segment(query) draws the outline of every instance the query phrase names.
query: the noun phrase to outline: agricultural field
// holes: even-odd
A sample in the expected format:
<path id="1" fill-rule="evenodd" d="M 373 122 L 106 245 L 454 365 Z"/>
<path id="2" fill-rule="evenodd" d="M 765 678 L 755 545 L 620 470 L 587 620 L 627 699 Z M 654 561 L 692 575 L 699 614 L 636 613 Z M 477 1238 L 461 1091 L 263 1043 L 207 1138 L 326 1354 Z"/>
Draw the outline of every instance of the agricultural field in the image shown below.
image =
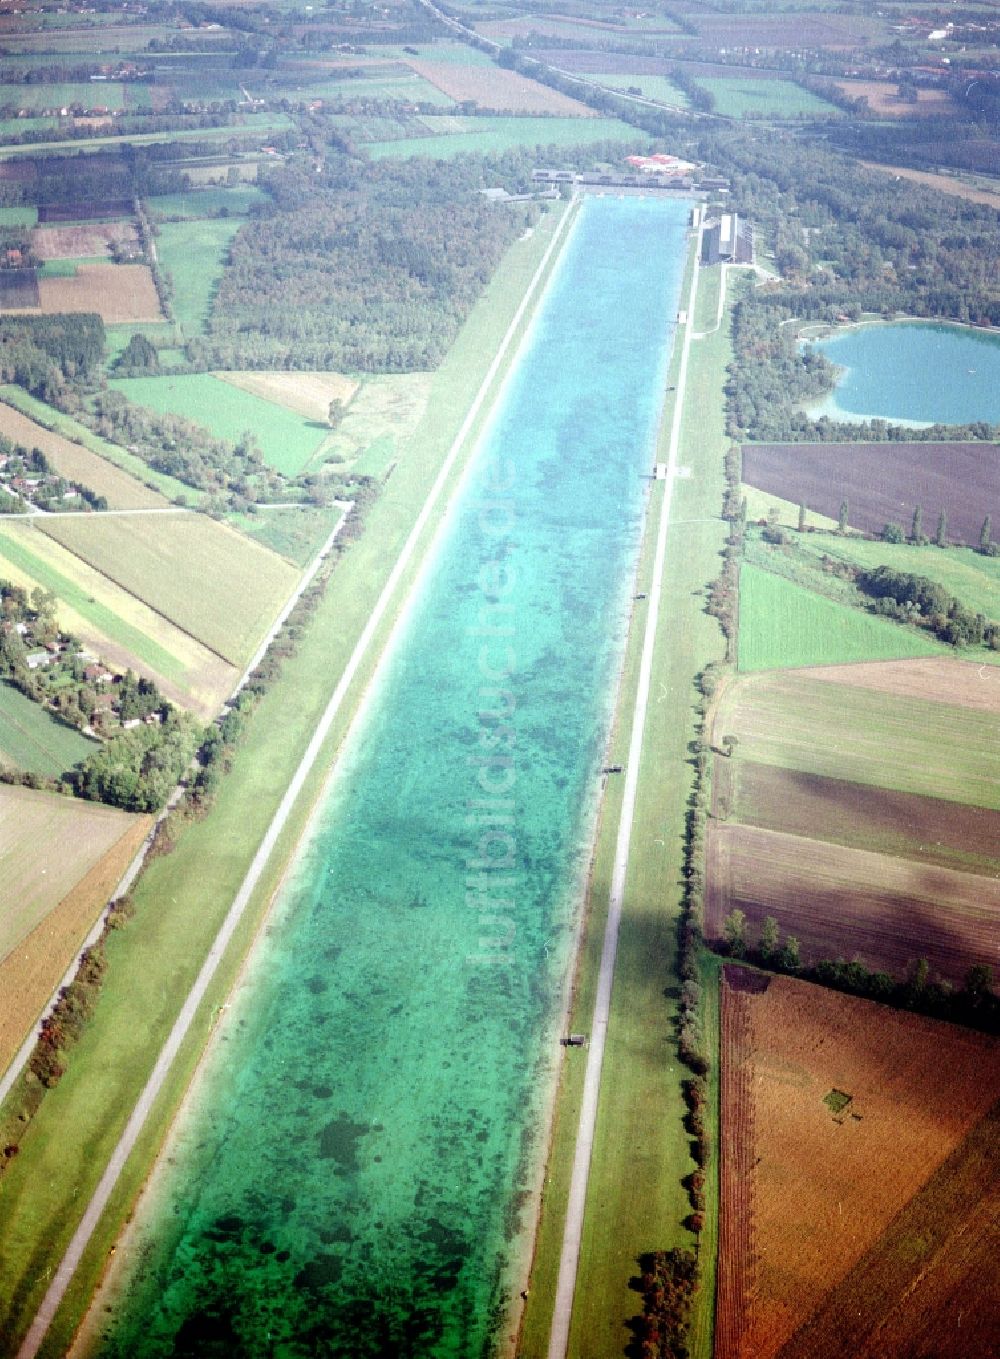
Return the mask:
<path id="1" fill-rule="evenodd" d="M 927 959 L 933 975 L 960 987 L 972 965 L 986 965 L 996 972 L 1000 964 L 1000 876 L 968 873 L 870 851 L 749 826 L 711 822 L 707 839 L 706 935 L 721 940 L 724 920 L 736 908 L 745 913 L 749 938 L 754 941 L 765 918 L 773 915 L 783 936 L 792 934 L 799 942 L 804 966 L 835 958 L 860 961 L 869 971 L 884 971 L 898 979 L 905 978 L 919 959 Z M 952 821 L 961 823 L 957 806 Z"/>
<path id="2" fill-rule="evenodd" d="M 129 517 L 90 515 L 37 521 L 38 530 L 226 662 L 237 667 L 245 666 L 297 583 L 298 573 L 288 562 L 204 515 L 180 513 Z"/>
<path id="3" fill-rule="evenodd" d="M 595 75 L 595 80 L 603 86 L 615 91 L 627 91 L 638 88 L 642 96 L 678 107 L 688 107 L 688 96 L 666 76 L 661 74 L 638 74 L 626 75 L 601 72 Z"/>
<path id="4" fill-rule="evenodd" d="M 449 131 L 436 136 L 433 129 L 440 120 L 428 115 L 423 120 L 430 132 L 427 137 L 371 143 L 366 149 L 373 158 L 420 155 L 438 158 L 469 152 L 490 153 L 525 147 L 540 147 L 544 152 L 553 147 L 586 145 L 598 141 L 619 141 L 634 146 L 637 138 L 636 129 L 613 118 L 596 117 L 587 119 L 556 117 L 537 118 L 525 117 L 486 117 L 448 118 Z"/>
<path id="5" fill-rule="evenodd" d="M 38 280 L 39 304 L 43 314 L 96 312 L 108 323 L 160 321 L 162 317 L 159 301 L 148 265 L 138 264 L 79 263 L 72 276 L 40 276 Z"/>
<path id="6" fill-rule="evenodd" d="M 0 271 L 0 311 L 37 310 L 40 305 L 40 296 L 37 271 L 29 269 Z"/>
<path id="7" fill-rule="evenodd" d="M 345 79 L 312 79 L 281 91 L 289 100 L 302 101 L 320 99 L 327 103 L 339 105 L 364 100 L 395 101 L 411 105 L 422 104 L 448 109 L 455 103 L 444 87 L 431 79 L 420 67 L 420 63 L 412 63 L 412 69 L 390 65 L 373 68 L 371 77 L 356 77 Z M 451 65 L 444 69 L 462 72 L 462 67 Z M 469 68 L 476 71 L 482 68 Z"/>
<path id="8" fill-rule="evenodd" d="M 256 436 L 266 462 L 281 471 L 294 476 L 307 464 L 330 433 L 326 410 L 321 419 L 307 418 L 236 383 L 227 382 L 210 373 L 112 380 L 109 385 L 137 404 L 159 412 L 170 412 L 190 420 L 208 430 L 217 437 L 237 443 L 248 430 Z"/>
<path id="9" fill-rule="evenodd" d="M 995 714 L 1000 711 L 1000 671 L 972 662 L 944 658 L 883 663 L 814 667 L 802 672 L 803 677 L 871 690 L 894 696 L 899 700 L 921 699 L 944 704 L 953 704 Z"/>
<path id="10" fill-rule="evenodd" d="M 895 1276 L 851 1274 L 889 1241 L 912 1200 L 915 1206 L 956 1163 L 948 1159 L 977 1131 L 1000 1094 L 997 1039 L 783 977 L 772 978 L 763 990 L 748 970 L 727 968 L 722 1011 L 722 1187 L 719 1294 L 714 1359 L 771 1359 L 778 1354 L 815 1355 L 811 1348 L 794 1349 L 796 1331 L 822 1311 L 838 1286 L 851 1279 L 856 1299 L 887 1284 L 894 1304 L 902 1304 L 923 1249 L 919 1238 L 899 1255 L 881 1251 L 884 1268 L 897 1267 Z M 934 1206 L 955 1213 L 936 1222 L 940 1240 L 966 1222 L 980 1226 L 972 1205 L 995 1184 L 995 1169 L 981 1156 L 964 1156 L 966 1193 L 934 1194 Z M 935 1353 L 979 1354 L 954 1345 L 959 1342 L 944 1290 L 936 1319 L 931 1296 L 926 1319 L 950 1332 Z M 859 1318 L 837 1315 L 841 1354 L 858 1352 L 843 1343 L 843 1324 L 869 1327 L 884 1314 L 861 1305 Z M 875 1347 L 879 1359 L 900 1359 L 911 1350 Z M 978 1305 L 995 1316 L 996 1297 L 981 1292 Z M 973 1237 L 964 1247 L 974 1252 L 981 1242 Z"/>
<path id="11" fill-rule="evenodd" d="M 0 226 L 18 226 L 33 227 L 37 224 L 38 212 L 35 206 L 6 206 L 0 207 Z"/>
<path id="12" fill-rule="evenodd" d="M 0 963 L 17 947 L 139 819 L 126 812 L 62 795 L 0 784 L 0 859 L 4 866 L 4 898 L 0 916 Z"/>
<path id="13" fill-rule="evenodd" d="M 871 112 L 883 118 L 903 118 L 941 115 L 956 112 L 955 106 L 946 90 L 921 88 L 916 90 L 916 100 L 905 100 L 900 97 L 898 82 L 884 81 L 869 81 L 848 79 L 835 82 L 837 86 L 848 98 L 865 100 Z"/>
<path id="14" fill-rule="evenodd" d="M 74 865 L 81 870 L 60 898 L 53 893 L 52 906 L 0 962 L 0 994 L 5 999 L 0 1011 L 0 1073 L 5 1071 L 117 885 L 149 829 L 151 817 L 126 814 L 52 794 L 11 787 L 0 787 L 0 840 L 10 840 L 3 852 L 6 860 L 29 866 L 34 883 L 46 881 L 56 865 Z M 107 837 L 107 829 L 90 821 L 91 814 L 99 812 L 123 819 L 117 838 L 87 867 L 92 832 Z M 30 800 L 43 799 L 48 804 L 46 817 Z"/>
<path id="15" fill-rule="evenodd" d="M 130 222 L 111 222 L 80 225 L 48 226 L 37 227 L 32 233 L 31 242 L 33 254 L 40 260 L 75 259 L 90 257 L 109 256 L 112 244 L 128 245 L 138 250 L 138 236 L 135 226 Z"/>
<path id="16" fill-rule="evenodd" d="M 1000 194 L 996 191 L 962 179 L 951 173 L 937 173 L 916 170 L 906 167 L 863 161 L 864 168 L 877 172 L 908 180 L 956 197 L 1000 209 Z"/>
<path id="17" fill-rule="evenodd" d="M 590 118 L 595 114 L 587 105 L 511 70 L 495 66 L 462 66 L 452 62 L 437 63 L 431 60 L 410 59 L 410 66 L 432 85 L 457 102 L 473 100 L 484 108 L 520 114 L 549 114 Z"/>
<path id="18" fill-rule="evenodd" d="M 30 590 L 38 586 L 53 592 L 58 599 L 57 616 L 62 629 L 78 637 L 86 648 L 117 670 L 131 669 L 154 680 L 163 695 L 205 719 L 212 717 L 231 692 L 239 675 L 237 669 L 162 616 L 29 523 L 6 520 L 0 526 L 0 576 Z M 131 524 L 135 531 L 158 516 L 140 516 L 123 520 L 105 518 L 108 524 Z"/>
<path id="19" fill-rule="evenodd" d="M 282 406 L 313 422 L 327 423 L 330 403 L 338 399 L 346 409 L 359 389 L 359 381 L 336 372 L 322 371 L 255 371 L 251 372 L 221 372 L 215 375 L 228 383 L 269 403 Z"/>
<path id="20" fill-rule="evenodd" d="M 796 12 L 792 10 L 757 15 L 709 12 L 698 9 L 688 16 L 697 29 L 699 38 L 706 43 L 717 44 L 720 49 L 745 47 L 778 50 L 807 48 L 850 49 L 878 41 L 889 32 L 885 21 L 864 15 L 829 11 Z"/>
<path id="21" fill-rule="evenodd" d="M 713 722 L 713 744 L 720 749 L 728 736 L 736 736 L 738 758 L 829 778 L 869 784 L 875 787 L 1000 810 L 1000 708 L 988 710 L 913 695 L 902 702 L 887 684 L 881 689 L 819 677 L 812 671 L 774 671 L 743 676 L 723 690 Z M 895 665 L 864 667 L 870 671 L 894 672 Z"/>
<path id="22" fill-rule="evenodd" d="M 164 497 L 109 461 L 87 448 L 43 427 L 15 408 L 0 401 L 0 434 L 29 449 L 40 448 L 61 477 L 76 481 L 107 499 L 109 509 L 133 509 L 163 507 L 168 503 Z"/>
<path id="23" fill-rule="evenodd" d="M 843 779 L 837 779 L 716 755 L 713 778 L 713 816 L 718 820 L 902 857 L 937 866 L 1000 877 L 1000 811 L 929 797 L 897 792 Z"/>
<path id="24" fill-rule="evenodd" d="M 6 767 L 58 778 L 94 751 L 96 744 L 73 728 L 58 721 L 54 716 L 4 681 L 0 681 L 0 768 Z M 3 564 L 0 558 L 0 579 L 4 579 Z"/>
<path id="25" fill-rule="evenodd" d="M 740 572 L 739 670 L 746 672 L 775 668 L 809 666 L 842 661 L 885 660 L 915 656 L 944 654 L 949 648 L 918 632 L 818 594 L 797 583 L 747 562 Z"/>
<path id="26" fill-rule="evenodd" d="M 156 239 L 160 269 L 170 278 L 172 287 L 170 301 L 174 317 L 188 339 L 201 334 L 210 313 L 215 289 L 222 272 L 229 247 L 241 224 L 236 218 L 161 223 Z"/>
<path id="27" fill-rule="evenodd" d="M 381 477 L 400 454 L 423 417 L 431 393 L 432 377 L 428 374 L 410 374 L 367 377 L 351 402 L 344 417 L 324 450 L 328 461 L 350 464 L 350 470 L 356 474 Z"/>
<path id="28" fill-rule="evenodd" d="M 836 520 L 842 500 L 848 499 L 850 526 L 864 532 L 879 533 L 886 522 L 897 522 L 908 527 L 916 504 L 921 504 L 925 520 L 932 530 L 941 509 L 947 513 L 950 539 L 977 543 L 984 516 L 989 513 L 1000 525 L 1000 479 L 997 474 L 998 446 L 974 442 L 957 443 L 893 442 L 878 443 L 780 444 L 747 444 L 743 446 L 743 478 L 748 484 Z"/>
<path id="29" fill-rule="evenodd" d="M 1000 1105 L 992 1107 L 836 1288 L 782 1350 L 782 1359 L 839 1359 L 847 1353 L 854 1359 L 906 1359 L 910 1355 L 940 1353 L 973 1359 L 1000 1352 L 1000 1314 L 994 1284 L 1000 1248 L 1000 1187 L 995 1170 L 1000 1161 Z"/>
<path id="30" fill-rule="evenodd" d="M 699 78 L 697 83 L 712 96 L 715 102 L 715 112 L 723 116 L 735 118 L 760 117 L 786 118 L 842 116 L 841 111 L 827 101 L 788 80 L 746 80 L 739 78 Z"/>
<path id="31" fill-rule="evenodd" d="M 125 86 L 119 82 L 103 81 L 71 82 L 45 81 L 40 83 L 0 85 L 0 105 L 35 111 L 52 110 L 77 106 L 87 110 L 98 107 L 110 110 L 122 110 L 125 105 Z"/>

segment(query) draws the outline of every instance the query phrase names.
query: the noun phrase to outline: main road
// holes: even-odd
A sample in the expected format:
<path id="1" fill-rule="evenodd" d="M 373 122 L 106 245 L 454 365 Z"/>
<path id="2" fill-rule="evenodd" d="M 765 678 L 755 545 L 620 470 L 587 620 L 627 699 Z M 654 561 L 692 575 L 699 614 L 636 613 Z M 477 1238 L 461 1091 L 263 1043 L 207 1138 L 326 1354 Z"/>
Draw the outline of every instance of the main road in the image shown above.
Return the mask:
<path id="1" fill-rule="evenodd" d="M 672 495 L 677 473 L 677 461 L 698 284 L 702 229 L 700 223 L 695 242 L 694 262 L 686 314 L 661 505 L 643 645 L 630 738 L 607 917 L 587 1059 L 580 1116 L 568 1200 L 547 1359 L 566 1359 L 572 1314 L 595 1129 L 625 887 L 660 606 Z"/>

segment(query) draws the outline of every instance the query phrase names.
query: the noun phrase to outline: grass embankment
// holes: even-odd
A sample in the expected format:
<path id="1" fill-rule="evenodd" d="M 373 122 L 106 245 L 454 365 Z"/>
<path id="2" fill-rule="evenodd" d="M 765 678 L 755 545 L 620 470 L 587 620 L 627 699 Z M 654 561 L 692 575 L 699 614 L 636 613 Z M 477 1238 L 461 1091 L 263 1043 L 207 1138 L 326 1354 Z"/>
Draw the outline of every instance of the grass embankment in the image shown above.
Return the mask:
<path id="1" fill-rule="evenodd" d="M 92 1023 L 72 1054 L 67 1074 L 43 1102 L 24 1137 L 21 1152 L 4 1175 L 5 1230 L 0 1249 L 0 1347 L 14 1350 L 39 1303 L 213 937 L 243 877 L 349 656 L 559 219 L 552 212 L 530 238 L 513 246 L 435 378 L 430 408 L 389 486 L 369 513 L 364 534 L 341 561 L 293 660 L 261 703 L 210 816 L 186 830 L 173 854 L 152 862 L 135 890 L 136 919 L 109 941 L 109 975 Z M 218 1011 L 323 785 L 326 770 L 374 667 L 405 593 L 419 568 L 417 552 L 345 704 L 254 895 L 253 901 L 201 1009 L 43 1346 L 43 1356 L 62 1355 L 187 1085 Z M 25 1094 L 18 1086 L 0 1113 L 0 1135 L 16 1117 Z M 453 484 L 488 413 L 486 402 L 452 475 Z M 444 510 L 443 499 L 426 529 L 425 544 Z"/>
<path id="2" fill-rule="evenodd" d="M 693 776 L 688 747 L 694 733 L 695 674 L 724 651 L 718 624 L 704 613 L 702 590 L 717 573 L 725 532 L 720 516 L 726 443 L 722 419 L 722 389 L 730 348 L 726 326 L 692 345 L 678 462 L 694 473 L 677 481 L 672 505 L 662 600 L 622 919 L 569 1350 L 574 1359 L 602 1359 L 622 1352 L 631 1337 L 626 1324 L 642 1310 L 639 1295 L 628 1287 L 641 1253 L 693 1242 L 683 1222 L 691 1208 L 681 1180 L 692 1170 L 681 1083 L 689 1073 L 677 1060 L 674 1033 L 679 987 L 676 962 L 685 812 Z M 546 1353 L 586 1056 L 568 1049 L 562 1074 L 529 1298 L 519 1352 L 523 1359 L 537 1359 Z M 587 906 L 587 920 L 569 1026 L 575 1031 L 590 1030 L 622 795 L 622 781 L 611 778 L 602 808 Z M 608 762 L 625 761 L 645 623 L 645 603 L 637 600 Z M 637 591 L 648 589 L 663 484 L 653 483 Z M 672 408 L 668 397 L 657 456 L 665 462 Z M 711 1297 L 696 1330 L 711 1339 Z M 674 353 L 668 384 L 676 383 L 679 354 Z"/>

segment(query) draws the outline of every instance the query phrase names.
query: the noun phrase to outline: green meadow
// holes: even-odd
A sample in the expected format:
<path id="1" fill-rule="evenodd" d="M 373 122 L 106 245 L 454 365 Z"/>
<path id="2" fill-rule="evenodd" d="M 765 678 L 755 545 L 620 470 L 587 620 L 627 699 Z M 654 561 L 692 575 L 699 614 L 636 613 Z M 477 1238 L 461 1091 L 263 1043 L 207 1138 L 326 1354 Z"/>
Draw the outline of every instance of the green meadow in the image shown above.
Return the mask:
<path id="1" fill-rule="evenodd" d="M 11 765 L 25 771 L 51 776 L 59 776 L 92 753 L 96 745 L 74 729 L 58 721 L 44 709 L 5 682 L 0 682 L 0 766 Z"/>
<path id="2" fill-rule="evenodd" d="M 372 158 L 422 156 L 445 158 L 466 152 L 492 153 L 525 147 L 539 147 L 544 151 L 551 147 L 586 146 L 594 142 L 617 141 L 633 144 L 646 141 L 634 128 L 614 118 L 526 117 L 448 117 L 448 131 L 435 136 L 433 130 L 439 120 L 429 115 L 423 121 L 432 133 L 427 137 L 372 143 L 367 149 Z"/>

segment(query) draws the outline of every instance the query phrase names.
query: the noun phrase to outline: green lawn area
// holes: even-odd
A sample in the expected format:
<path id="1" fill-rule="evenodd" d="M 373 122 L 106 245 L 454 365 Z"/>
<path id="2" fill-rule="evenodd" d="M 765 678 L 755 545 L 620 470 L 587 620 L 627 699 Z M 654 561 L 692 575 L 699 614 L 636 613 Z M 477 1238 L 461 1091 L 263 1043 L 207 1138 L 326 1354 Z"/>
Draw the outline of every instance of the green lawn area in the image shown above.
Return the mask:
<path id="1" fill-rule="evenodd" d="M 283 794 L 386 579 L 549 239 L 558 214 L 550 212 L 530 239 L 514 244 L 435 377 L 431 405 L 394 477 L 367 516 L 364 534 L 340 561 L 317 612 L 277 685 L 264 697 L 209 816 L 186 827 L 174 852 L 153 862 L 135 889 L 136 919 L 110 940 L 108 978 L 92 1022 L 70 1057 L 66 1077 L 42 1101 L 4 1178 L 4 1232 L 0 1241 L 0 1330 L 16 1344 L 42 1298 L 49 1274 L 67 1245 L 173 1020 Z M 366 686 L 402 599 L 402 592 L 380 627 L 377 643 L 361 670 L 254 896 L 251 907 L 123 1176 L 41 1351 L 42 1359 L 63 1354 L 170 1120 L 189 1082 L 198 1055 L 325 779 L 328 763 Z M 31 1093 L 22 1081 L 0 1111 L 0 1137 L 7 1139 Z M 427 528 L 426 542 L 445 512 L 440 503 Z M 487 420 L 483 411 L 470 432 L 469 448 Z M 413 561 L 402 584 L 406 591 L 420 566 Z M 460 458 L 449 484 L 454 487 L 463 467 Z"/>
<path id="2" fill-rule="evenodd" d="M 301 508 L 262 509 L 253 514 L 229 515 L 228 522 L 258 543 L 303 568 L 309 564 L 338 521 L 342 512 L 337 507 L 324 509 L 305 506 Z"/>
<path id="3" fill-rule="evenodd" d="M 40 706 L 5 682 L 0 681 L 0 767 L 7 765 L 26 771 L 51 776 L 60 776 L 95 750 L 95 743 L 57 720 Z"/>
<path id="4" fill-rule="evenodd" d="M 825 116 L 843 116 L 835 106 L 790 81 L 752 79 L 699 77 L 696 83 L 713 96 L 717 113 L 726 117 L 741 118 L 758 115 L 770 117 Z"/>
<path id="5" fill-rule="evenodd" d="M 789 670 L 746 675 L 723 692 L 714 731 L 738 737 L 740 758 L 763 764 L 1000 810 L 1000 744 L 997 714 L 908 696 L 904 701 L 892 694 L 826 681 Z"/>
<path id="6" fill-rule="evenodd" d="M 183 497 L 187 504 L 198 505 L 203 497 L 202 493 L 170 476 L 153 470 L 137 456 L 97 435 L 79 422 L 32 396 L 14 384 L 5 384 L 0 387 L 0 397 L 9 404 L 43 425 L 90 449 L 160 492 L 169 499 Z"/>
<path id="7" fill-rule="evenodd" d="M 378 159 L 388 156 L 427 156 L 443 158 L 466 152 L 487 153 L 525 147 L 582 146 L 601 141 L 644 142 L 645 138 L 632 127 L 614 118 L 526 117 L 449 117 L 448 126 L 453 130 L 437 135 L 432 134 L 437 119 L 429 116 L 423 120 L 432 133 L 427 137 L 373 143 L 366 148 L 373 158 Z"/>
<path id="8" fill-rule="evenodd" d="M 35 110 L 81 105 L 85 109 L 103 107 L 112 110 L 123 109 L 125 101 L 124 86 L 121 82 L 101 81 L 79 82 L 48 82 L 33 84 L 0 85 L 0 104 Z"/>
<path id="9" fill-rule="evenodd" d="M 34 227 L 37 223 L 37 206 L 9 206 L 0 208 L 0 226 L 21 226 Z M 0 134 L 4 131 L 4 124 L 0 121 Z"/>
<path id="10" fill-rule="evenodd" d="M 374 68 L 371 78 L 313 80 L 283 92 L 291 100 L 306 100 L 319 99 L 337 103 L 363 99 L 400 101 L 407 103 L 424 103 L 443 108 L 454 107 L 455 101 L 417 73 L 409 70 L 404 74 L 378 75 L 379 68 Z"/>
<path id="11" fill-rule="evenodd" d="M 210 187 L 203 189 L 152 196 L 145 200 L 149 214 L 154 221 L 170 217 L 205 218 L 223 212 L 232 217 L 245 217 L 254 205 L 269 201 L 269 196 L 255 185 L 239 184 L 230 187 Z"/>
<path id="12" fill-rule="evenodd" d="M 313 421 L 289 409 L 241 389 L 210 373 L 114 380 L 108 384 L 136 403 L 159 412 L 172 412 L 202 426 L 218 437 L 236 442 L 249 430 L 256 435 L 267 464 L 294 476 L 304 467 L 330 432 L 326 424 Z"/>
<path id="13" fill-rule="evenodd" d="M 612 90 L 628 91 L 636 87 L 644 97 L 687 108 L 689 102 L 686 94 L 665 76 L 644 74 L 640 75 L 599 74 L 589 78 Z"/>
<path id="14" fill-rule="evenodd" d="M 480 66 L 492 65 L 492 58 L 486 53 L 465 43 L 446 41 L 427 43 L 423 42 L 412 44 L 421 60 L 459 65 Z M 392 57 L 405 62 L 414 53 L 399 45 L 380 45 L 377 50 L 380 56 Z"/>
<path id="15" fill-rule="evenodd" d="M 161 351 L 170 346 L 174 340 L 175 328 L 169 321 L 159 323 L 133 323 L 111 324 L 105 326 L 106 354 L 105 368 L 109 371 L 134 334 L 142 334 Z"/>
<path id="16" fill-rule="evenodd" d="M 910 629 L 825 597 L 749 562 L 741 569 L 739 619 L 739 670 L 744 671 L 923 656 L 949 654 L 950 649 Z"/>
<path id="17" fill-rule="evenodd" d="M 208 219 L 180 222 L 167 222 L 160 225 L 156 243 L 161 270 L 171 278 L 171 307 L 175 318 L 187 338 L 202 334 L 210 312 L 215 289 L 224 267 L 224 262 L 231 242 L 242 223 L 237 219 Z"/>

